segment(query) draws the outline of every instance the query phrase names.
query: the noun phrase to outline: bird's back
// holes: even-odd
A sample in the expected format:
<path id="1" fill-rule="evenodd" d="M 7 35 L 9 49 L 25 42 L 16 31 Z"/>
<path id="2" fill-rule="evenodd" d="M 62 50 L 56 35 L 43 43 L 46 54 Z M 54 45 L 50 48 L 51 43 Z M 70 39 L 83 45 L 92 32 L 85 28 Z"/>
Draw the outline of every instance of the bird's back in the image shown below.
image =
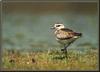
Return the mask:
<path id="1" fill-rule="evenodd" d="M 70 42 L 78 38 L 82 35 L 81 33 L 77 33 L 72 30 L 71 30 L 67 28 L 62 28 L 64 29 L 56 30 L 55 32 L 56 38 L 58 42 L 63 43 L 65 44 Z"/>

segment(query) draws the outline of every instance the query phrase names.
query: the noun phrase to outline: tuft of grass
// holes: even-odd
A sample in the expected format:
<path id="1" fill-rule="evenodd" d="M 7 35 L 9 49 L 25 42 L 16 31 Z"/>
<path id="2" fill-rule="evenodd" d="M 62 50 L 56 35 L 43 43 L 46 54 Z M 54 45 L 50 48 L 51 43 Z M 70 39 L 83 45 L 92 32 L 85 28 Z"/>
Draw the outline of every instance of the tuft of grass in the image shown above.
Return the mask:
<path id="1" fill-rule="evenodd" d="M 93 50 L 88 51 L 85 53 L 81 53 L 80 51 L 70 50 L 68 52 L 68 58 L 66 59 L 67 58 L 62 58 L 64 54 L 61 54 L 63 53 L 57 51 L 43 52 L 32 52 L 20 53 L 22 52 L 18 53 L 17 52 L 10 54 L 12 53 L 8 53 L 6 50 L 4 53 L 2 59 L 3 64 L 2 68 L 4 69 L 11 70 L 97 70 L 98 68 L 98 52 L 96 49 L 95 51 Z"/>

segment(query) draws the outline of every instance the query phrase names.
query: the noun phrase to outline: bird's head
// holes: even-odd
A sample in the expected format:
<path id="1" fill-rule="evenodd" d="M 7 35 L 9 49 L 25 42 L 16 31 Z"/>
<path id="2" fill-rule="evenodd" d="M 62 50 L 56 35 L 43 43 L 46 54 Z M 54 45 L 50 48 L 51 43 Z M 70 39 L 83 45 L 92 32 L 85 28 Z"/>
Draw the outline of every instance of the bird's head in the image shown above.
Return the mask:
<path id="1" fill-rule="evenodd" d="M 50 28 L 53 29 L 54 29 L 58 30 L 64 28 L 64 25 L 62 24 L 54 24 L 54 26 Z"/>

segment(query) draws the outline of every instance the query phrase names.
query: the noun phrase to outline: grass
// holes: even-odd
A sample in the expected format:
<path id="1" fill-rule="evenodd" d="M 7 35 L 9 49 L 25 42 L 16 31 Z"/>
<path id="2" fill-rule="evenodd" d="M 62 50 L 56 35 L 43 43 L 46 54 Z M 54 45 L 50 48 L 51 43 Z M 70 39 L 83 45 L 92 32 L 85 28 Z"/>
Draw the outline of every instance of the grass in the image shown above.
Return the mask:
<path id="1" fill-rule="evenodd" d="M 41 52 L 16 52 L 10 53 L 7 51 L 4 52 L 2 59 L 3 65 L 3 69 L 8 70 L 98 70 L 98 51 L 96 50 L 92 50 L 91 48 L 91 50 L 84 52 L 82 52 L 74 50 L 69 50 L 68 53 L 68 58 L 66 59 L 67 58 L 62 59 L 63 54 L 62 53 L 57 51 Z"/>

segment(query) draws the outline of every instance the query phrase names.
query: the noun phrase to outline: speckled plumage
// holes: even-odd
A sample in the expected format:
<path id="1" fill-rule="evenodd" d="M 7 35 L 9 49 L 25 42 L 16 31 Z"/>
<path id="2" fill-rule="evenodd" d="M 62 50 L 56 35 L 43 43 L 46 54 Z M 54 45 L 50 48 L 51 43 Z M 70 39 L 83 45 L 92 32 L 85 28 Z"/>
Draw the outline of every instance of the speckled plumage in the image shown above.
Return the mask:
<path id="1" fill-rule="evenodd" d="M 77 39 L 83 35 L 80 33 L 74 32 L 73 30 L 66 28 L 65 27 L 63 24 L 56 24 L 51 28 L 55 30 L 54 32 L 56 39 L 60 44 L 64 45 L 64 49 L 61 49 L 61 51 L 65 51 L 66 54 L 67 52 L 67 47 Z"/>
<path id="2" fill-rule="evenodd" d="M 64 44 L 64 45 L 69 43 L 75 40 L 81 36 L 81 34 L 79 33 L 74 32 L 71 30 L 66 28 L 62 28 L 64 29 L 55 30 L 55 33 L 56 39 L 59 43 Z"/>

